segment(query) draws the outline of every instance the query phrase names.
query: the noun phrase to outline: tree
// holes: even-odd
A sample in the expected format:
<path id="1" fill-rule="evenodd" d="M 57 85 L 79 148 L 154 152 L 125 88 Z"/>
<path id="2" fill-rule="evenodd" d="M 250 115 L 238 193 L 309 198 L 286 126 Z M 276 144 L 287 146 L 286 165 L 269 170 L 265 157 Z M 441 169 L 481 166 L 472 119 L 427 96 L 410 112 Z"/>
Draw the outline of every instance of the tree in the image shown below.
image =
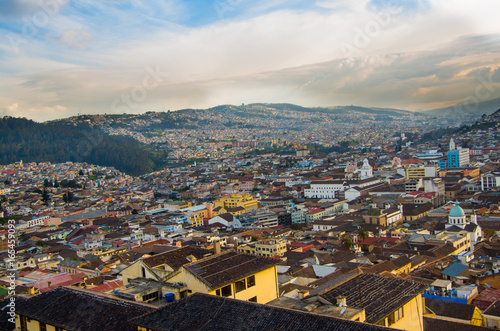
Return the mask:
<path id="1" fill-rule="evenodd" d="M 79 170 L 79 176 L 84 176 L 84 174 L 83 170 Z"/>
<path id="2" fill-rule="evenodd" d="M 358 236 L 361 240 L 361 243 L 364 244 L 364 240 L 369 236 L 367 231 L 365 230 L 367 229 L 361 228 L 358 231 Z"/>
<path id="3" fill-rule="evenodd" d="M 63 199 L 65 203 L 68 203 L 73 202 L 74 198 L 74 194 L 72 192 L 68 191 L 67 192 L 63 194 Z"/>
<path id="4" fill-rule="evenodd" d="M 47 179 L 45 179 L 44 182 L 44 187 L 52 187 L 52 183 Z"/>
<path id="5" fill-rule="evenodd" d="M 137 215 L 138 213 L 137 209 L 133 209 L 132 212 L 133 215 Z"/>
<path id="6" fill-rule="evenodd" d="M 496 236 L 496 231 L 493 229 L 488 228 L 483 231 L 483 232 L 485 239 L 490 240 L 495 234 Z"/>
<path id="7" fill-rule="evenodd" d="M 42 201 L 43 201 L 46 206 L 47 204 L 47 203 L 50 199 L 49 195 L 46 189 L 44 189 L 42 193 Z"/>
<path id="8" fill-rule="evenodd" d="M 352 247 L 352 241 L 350 237 L 349 236 L 345 236 L 347 237 L 342 238 L 341 243 L 342 246 L 344 247 L 348 250 L 350 250 Z"/>
<path id="9" fill-rule="evenodd" d="M 376 208 L 370 208 L 368 211 L 368 215 L 373 216 L 380 216 L 380 213 L 381 215 L 380 209 Z"/>
<path id="10" fill-rule="evenodd" d="M 54 181 L 53 187 L 58 188 L 60 186 L 56 178 Z"/>

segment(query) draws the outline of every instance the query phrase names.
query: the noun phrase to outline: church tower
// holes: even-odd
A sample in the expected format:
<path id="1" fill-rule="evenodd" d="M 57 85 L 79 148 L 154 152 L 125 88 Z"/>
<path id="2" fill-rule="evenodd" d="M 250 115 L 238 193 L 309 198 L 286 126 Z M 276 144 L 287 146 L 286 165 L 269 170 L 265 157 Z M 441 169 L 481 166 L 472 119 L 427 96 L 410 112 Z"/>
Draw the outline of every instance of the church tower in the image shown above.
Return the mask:
<path id="1" fill-rule="evenodd" d="M 373 169 L 370 165 L 368 161 L 368 159 L 365 159 L 364 158 L 362 167 L 360 169 L 360 178 L 361 180 L 373 177 Z"/>
<path id="2" fill-rule="evenodd" d="M 453 138 L 451 138 L 450 141 L 449 145 L 449 149 L 450 151 L 452 150 L 456 150 L 456 145 Z"/>

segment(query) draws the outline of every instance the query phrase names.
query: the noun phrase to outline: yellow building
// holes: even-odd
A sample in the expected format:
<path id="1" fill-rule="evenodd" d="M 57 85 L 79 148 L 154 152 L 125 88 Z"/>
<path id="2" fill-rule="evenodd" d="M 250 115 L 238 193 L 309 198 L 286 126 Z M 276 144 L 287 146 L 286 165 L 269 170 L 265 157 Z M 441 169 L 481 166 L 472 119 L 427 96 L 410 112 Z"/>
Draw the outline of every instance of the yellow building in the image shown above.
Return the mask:
<path id="1" fill-rule="evenodd" d="M 460 233 L 453 232 L 443 231 L 436 235 L 436 240 L 443 243 L 447 243 L 447 242 L 451 243 L 456 250 L 451 254 L 455 255 L 465 251 L 471 251 L 472 248 L 471 243 L 471 237 L 469 232 L 463 231 L 458 232 Z"/>
<path id="2" fill-rule="evenodd" d="M 269 257 L 279 255 L 277 256 L 282 256 L 287 252 L 286 239 L 266 239 L 244 245 L 238 246 L 237 251 L 240 253 L 251 254 L 261 256 Z"/>
<path id="3" fill-rule="evenodd" d="M 163 281 L 173 272 L 177 272 L 182 265 L 192 262 L 196 259 L 200 259 L 212 253 L 211 251 L 206 249 L 192 246 L 188 246 L 175 249 L 169 251 L 140 259 L 136 261 L 128 267 L 122 270 L 121 273 L 123 279 L 124 285 L 128 285 L 130 279 L 141 278 Z"/>
<path id="4" fill-rule="evenodd" d="M 487 308 L 483 313 L 484 322 L 484 326 L 492 328 L 499 329 L 500 327 L 500 302 L 496 301 Z"/>
<path id="5" fill-rule="evenodd" d="M 411 166 L 406 169 L 406 174 L 407 180 L 417 179 L 425 177 L 431 177 L 431 178 L 440 176 L 439 175 L 440 167 L 436 164 L 432 164 L 434 165 L 425 165 Z"/>
<path id="6" fill-rule="evenodd" d="M 257 209 L 258 207 L 258 201 L 250 194 L 241 194 L 232 194 L 227 197 L 223 197 L 219 199 L 214 202 L 214 208 L 219 207 L 225 208 L 226 210 L 234 208 L 240 207 L 244 209 L 243 214 Z"/>
<path id="7" fill-rule="evenodd" d="M 156 310 L 155 306 L 115 298 L 111 296 L 88 290 L 65 287 L 59 287 L 55 289 L 33 297 L 29 299 L 15 302 L 15 330 L 32 331 L 95 330 L 135 330 L 126 322 L 130 319 Z"/>
<path id="8" fill-rule="evenodd" d="M 377 325 L 389 327 L 404 330 L 420 330 L 423 323 L 423 315 L 425 306 L 423 297 L 421 295 L 428 286 L 425 284 L 371 274 L 359 274 L 343 282 L 331 289 L 321 294 L 320 297 L 333 303 L 340 297 L 345 297 L 345 306 L 365 310 L 366 319 L 365 322 Z"/>
<path id="9" fill-rule="evenodd" d="M 432 317 L 444 320 L 479 326 L 483 326 L 483 317 L 480 310 L 475 306 L 471 304 L 462 303 L 446 301 L 438 299 L 425 298 L 425 303 L 426 307 L 433 313 Z"/>
<path id="10" fill-rule="evenodd" d="M 262 303 L 266 303 L 278 297 L 277 267 L 275 266 L 281 261 L 278 259 L 273 259 L 238 253 L 230 251 L 207 257 L 185 265 L 177 272 L 170 275 L 167 279 L 169 283 L 181 283 L 187 286 L 190 293 L 205 293 L 242 300 Z"/>

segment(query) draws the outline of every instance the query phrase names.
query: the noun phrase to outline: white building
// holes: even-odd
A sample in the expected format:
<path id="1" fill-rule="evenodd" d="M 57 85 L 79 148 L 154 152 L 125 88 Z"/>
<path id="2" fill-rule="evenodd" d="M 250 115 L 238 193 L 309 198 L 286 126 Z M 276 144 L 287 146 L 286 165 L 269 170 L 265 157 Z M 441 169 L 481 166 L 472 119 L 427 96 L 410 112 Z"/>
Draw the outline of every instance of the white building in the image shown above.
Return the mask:
<path id="1" fill-rule="evenodd" d="M 365 159 L 364 158 L 362 167 L 359 169 L 360 177 L 361 180 L 373 177 L 373 169 L 370 165 L 368 161 L 368 159 Z"/>
<path id="2" fill-rule="evenodd" d="M 324 198 L 331 199 L 336 198 L 336 193 L 344 190 L 346 181 L 318 181 L 316 182 L 312 182 L 309 189 L 304 189 L 304 197 L 309 198 Z"/>
<path id="3" fill-rule="evenodd" d="M 500 185 L 500 171 L 492 171 L 492 172 L 481 177 L 481 191 L 485 191 L 496 188 Z"/>

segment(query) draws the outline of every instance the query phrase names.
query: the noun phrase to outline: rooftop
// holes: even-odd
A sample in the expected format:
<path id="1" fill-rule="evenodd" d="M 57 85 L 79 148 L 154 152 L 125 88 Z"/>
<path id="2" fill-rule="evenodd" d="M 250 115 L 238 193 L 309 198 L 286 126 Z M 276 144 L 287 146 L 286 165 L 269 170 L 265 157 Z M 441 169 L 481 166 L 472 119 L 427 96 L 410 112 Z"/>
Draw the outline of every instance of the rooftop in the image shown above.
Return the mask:
<path id="1" fill-rule="evenodd" d="M 152 313 L 141 316 L 130 321 L 133 324 L 157 331 L 170 330 L 232 330 L 330 330 L 335 331 L 390 330 L 394 329 L 318 315 L 265 305 L 204 294 L 196 293 L 184 299 L 168 305 Z"/>
<path id="2" fill-rule="evenodd" d="M 365 309 L 366 313 L 366 323 L 376 323 L 423 292 L 427 287 L 427 285 L 420 283 L 385 277 L 373 274 L 359 274 L 338 285 L 333 288 L 322 293 L 321 297 L 331 302 L 335 302 L 337 296 L 346 296 L 346 306 Z"/>
<path id="3" fill-rule="evenodd" d="M 31 298 L 27 300 L 16 303 L 16 313 L 66 330 L 84 331 L 117 330 L 138 330 L 126 321 L 131 318 L 155 311 L 155 307 L 130 301 L 118 299 L 110 296 L 86 290 L 62 287 L 58 288 Z"/>
<path id="4" fill-rule="evenodd" d="M 237 253 L 232 251 L 228 251 L 221 254 L 211 256 L 198 261 L 193 262 L 183 267 L 190 272 L 212 289 L 214 289 L 240 279 L 251 275 L 274 266 L 281 262 L 279 259 L 275 259 L 262 257 L 246 254 Z"/>

